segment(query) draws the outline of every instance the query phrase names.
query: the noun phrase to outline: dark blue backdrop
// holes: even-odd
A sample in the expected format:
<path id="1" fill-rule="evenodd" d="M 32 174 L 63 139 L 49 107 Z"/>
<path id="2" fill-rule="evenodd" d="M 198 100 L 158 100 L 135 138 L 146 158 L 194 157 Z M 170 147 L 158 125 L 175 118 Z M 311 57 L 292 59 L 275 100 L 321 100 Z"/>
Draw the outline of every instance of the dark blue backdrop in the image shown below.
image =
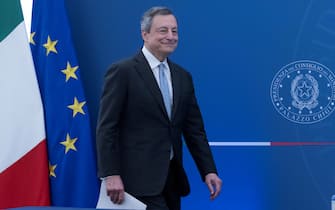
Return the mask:
<path id="1" fill-rule="evenodd" d="M 95 126 L 104 73 L 111 63 L 134 54 L 142 47 L 139 20 L 144 11 L 155 4 L 169 6 L 175 13 L 179 22 L 180 43 L 178 48 L 171 58 L 192 73 L 196 87 L 196 92 L 206 125 L 209 141 L 217 142 L 334 142 L 334 129 L 335 115 L 331 114 L 322 121 L 310 124 L 303 124 L 289 121 L 277 112 L 271 100 L 270 90 L 273 79 L 282 67 L 297 60 L 312 60 L 327 66 L 331 71 L 335 70 L 335 6 L 332 0 L 288 0 L 274 1 L 264 0 L 246 1 L 242 0 L 226 1 L 176 1 L 150 0 L 144 1 L 116 0 L 82 1 L 68 0 L 67 4 L 83 80 L 93 122 Z M 183 200 L 183 209 L 268 210 L 329 210 L 331 194 L 335 193 L 334 146 L 330 145 L 299 146 L 232 146 L 212 147 L 220 174 L 224 182 L 222 194 L 216 201 L 210 203 L 207 189 L 201 181 L 194 164 L 187 152 L 184 160 L 190 178 L 192 194 Z"/>

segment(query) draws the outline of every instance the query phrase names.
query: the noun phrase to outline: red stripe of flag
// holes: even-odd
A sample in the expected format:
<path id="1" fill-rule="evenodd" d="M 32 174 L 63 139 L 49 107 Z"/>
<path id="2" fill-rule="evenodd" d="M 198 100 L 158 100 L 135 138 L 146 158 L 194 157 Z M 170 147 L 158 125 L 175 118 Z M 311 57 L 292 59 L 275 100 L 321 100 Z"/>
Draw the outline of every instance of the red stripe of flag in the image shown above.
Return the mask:
<path id="1" fill-rule="evenodd" d="M 46 148 L 46 141 L 44 140 L 39 143 L 39 144 L 20 159 L 0 174 L 0 209 L 24 206 L 46 206 L 50 205 L 49 194 L 49 182 L 47 174 L 48 174 L 48 168 Z"/>

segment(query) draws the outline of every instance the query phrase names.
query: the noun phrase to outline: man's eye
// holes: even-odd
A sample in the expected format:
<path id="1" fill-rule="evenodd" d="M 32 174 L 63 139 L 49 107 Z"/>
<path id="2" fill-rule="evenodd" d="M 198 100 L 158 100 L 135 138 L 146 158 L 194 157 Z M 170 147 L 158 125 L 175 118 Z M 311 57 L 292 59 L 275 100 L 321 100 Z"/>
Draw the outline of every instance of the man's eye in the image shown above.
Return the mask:
<path id="1" fill-rule="evenodd" d="M 164 34 L 165 33 L 169 32 L 168 31 L 167 29 L 160 29 L 159 32 L 160 33 Z"/>

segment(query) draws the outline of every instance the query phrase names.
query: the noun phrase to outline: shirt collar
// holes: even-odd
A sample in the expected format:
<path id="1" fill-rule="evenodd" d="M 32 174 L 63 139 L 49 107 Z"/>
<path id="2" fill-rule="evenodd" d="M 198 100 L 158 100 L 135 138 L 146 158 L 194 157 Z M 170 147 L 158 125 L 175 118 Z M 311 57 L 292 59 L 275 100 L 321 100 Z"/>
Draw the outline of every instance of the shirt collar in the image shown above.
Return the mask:
<path id="1" fill-rule="evenodd" d="M 158 67 L 158 65 L 162 63 L 166 66 L 168 66 L 167 63 L 167 59 L 166 59 L 162 62 L 159 61 L 144 45 L 142 48 L 142 51 L 149 64 L 151 68 L 152 69 Z"/>

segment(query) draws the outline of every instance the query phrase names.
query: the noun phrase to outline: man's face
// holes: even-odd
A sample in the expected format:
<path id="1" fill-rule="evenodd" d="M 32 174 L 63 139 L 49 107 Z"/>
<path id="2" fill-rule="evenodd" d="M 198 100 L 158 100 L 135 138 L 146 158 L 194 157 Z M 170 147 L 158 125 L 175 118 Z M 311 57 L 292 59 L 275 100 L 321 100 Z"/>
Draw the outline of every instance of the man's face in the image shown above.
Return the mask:
<path id="1" fill-rule="evenodd" d="M 161 61 L 163 60 L 171 53 L 176 49 L 178 42 L 178 38 L 177 21 L 173 15 L 156 15 L 153 19 L 151 28 L 149 32 L 142 31 L 142 37 L 144 41 L 144 45 L 148 48 L 148 50 L 152 53 Z"/>

